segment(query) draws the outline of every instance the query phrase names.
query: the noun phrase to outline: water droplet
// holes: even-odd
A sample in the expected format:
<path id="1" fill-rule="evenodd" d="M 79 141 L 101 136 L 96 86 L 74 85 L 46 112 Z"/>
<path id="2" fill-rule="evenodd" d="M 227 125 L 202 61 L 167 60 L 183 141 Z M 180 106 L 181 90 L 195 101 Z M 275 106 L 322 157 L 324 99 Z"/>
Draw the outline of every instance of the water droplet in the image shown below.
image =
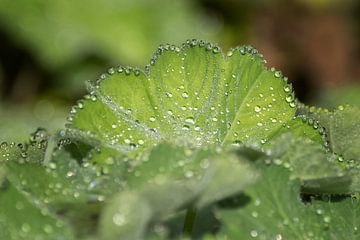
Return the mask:
<path id="1" fill-rule="evenodd" d="M 31 229 L 30 225 L 26 223 L 23 223 L 21 226 L 21 231 L 25 232 L 23 233 L 28 233 Z"/>
<path id="2" fill-rule="evenodd" d="M 255 112 L 258 113 L 261 111 L 261 107 L 259 106 L 255 106 L 254 109 Z"/>
<path id="3" fill-rule="evenodd" d="M 245 55 L 246 53 L 246 51 L 242 46 L 239 50 L 239 51 L 241 55 Z"/>
<path id="4" fill-rule="evenodd" d="M 231 49 L 229 52 L 228 50 L 227 56 L 230 57 L 233 55 L 233 51 Z"/>
<path id="5" fill-rule="evenodd" d="M 218 46 L 214 46 L 216 47 L 213 47 L 213 53 L 217 54 L 218 53 L 220 52 L 220 48 Z"/>
<path id="6" fill-rule="evenodd" d="M 290 104 L 289 102 L 289 106 L 292 108 L 294 108 L 296 106 L 295 102 L 291 102 Z"/>
<path id="7" fill-rule="evenodd" d="M 26 158 L 27 156 L 27 152 L 22 152 L 21 155 L 22 158 Z"/>
<path id="8" fill-rule="evenodd" d="M 286 98 L 286 102 L 288 102 L 289 103 L 293 101 L 293 96 L 292 95 L 288 95 Z"/>
<path id="9" fill-rule="evenodd" d="M 153 116 L 152 115 L 149 119 L 149 121 L 154 122 L 156 121 L 156 118 Z"/>
<path id="10" fill-rule="evenodd" d="M 286 93 L 288 93 L 292 90 L 291 89 L 289 85 L 285 85 L 287 86 L 283 86 L 285 87 L 283 88 Z"/>
<path id="11" fill-rule="evenodd" d="M 273 164 L 280 165 L 282 164 L 282 160 L 280 158 L 276 158 L 276 160 L 275 158 L 273 162 L 275 163 Z"/>
<path id="12" fill-rule="evenodd" d="M 125 69 L 125 73 L 126 75 L 130 75 L 132 71 L 132 68 L 128 67 Z"/>
<path id="13" fill-rule="evenodd" d="M 8 147 L 8 143 L 6 142 L 2 142 L 0 146 L 0 149 L 4 149 Z"/>
<path id="14" fill-rule="evenodd" d="M 108 71 L 109 74 L 112 75 L 116 72 L 115 71 L 114 68 L 109 68 Z"/>
<path id="15" fill-rule="evenodd" d="M 317 209 L 316 212 L 318 215 L 322 215 L 323 214 L 323 210 L 321 209 Z"/>
<path id="16" fill-rule="evenodd" d="M 190 126 L 186 125 L 183 125 L 182 130 L 186 131 L 190 130 Z"/>
<path id="17" fill-rule="evenodd" d="M 187 92 L 183 92 L 182 95 L 183 98 L 188 98 L 189 96 Z"/>
<path id="18" fill-rule="evenodd" d="M 255 237 L 254 238 L 258 236 L 258 232 L 256 230 L 252 230 L 250 233 L 251 237 Z"/>
<path id="19" fill-rule="evenodd" d="M 192 39 L 190 42 L 190 44 L 192 47 L 196 47 L 194 46 L 198 45 L 198 41 L 196 39 Z"/>
<path id="20" fill-rule="evenodd" d="M 56 169 L 57 167 L 56 163 L 52 162 L 49 163 L 49 168 L 52 169 Z"/>
<path id="21" fill-rule="evenodd" d="M 185 173 L 185 177 L 187 178 L 191 178 L 195 175 L 194 174 L 193 172 L 189 170 L 190 171 L 186 171 Z"/>
<path id="22" fill-rule="evenodd" d="M 275 71 L 274 74 L 275 77 L 278 78 L 282 77 L 282 75 L 281 71 Z"/>
<path id="23" fill-rule="evenodd" d="M 331 219 L 329 216 L 325 216 L 323 219 L 325 223 L 330 223 Z"/>
<path id="24" fill-rule="evenodd" d="M 117 213 L 113 215 L 113 223 L 118 226 L 124 226 L 122 225 L 126 224 L 126 219 L 124 215 L 120 213 Z"/>
<path id="25" fill-rule="evenodd" d="M 169 92 L 165 92 L 165 95 L 170 98 L 172 98 L 173 95 Z"/>
<path id="26" fill-rule="evenodd" d="M 66 175 L 67 177 L 71 177 L 75 175 L 75 173 L 71 171 L 68 171 Z"/>
<path id="27" fill-rule="evenodd" d="M 219 120 L 215 117 L 213 118 L 212 119 L 213 122 L 217 122 Z"/>
<path id="28" fill-rule="evenodd" d="M 276 240 L 282 240 L 283 239 L 281 234 L 276 234 L 275 239 Z"/>
<path id="29" fill-rule="evenodd" d="M 117 73 L 122 73 L 124 70 L 125 69 L 121 66 L 119 66 L 117 70 L 119 72 Z"/>
<path id="30" fill-rule="evenodd" d="M 204 169 L 208 168 L 210 164 L 210 161 L 206 158 L 204 159 L 200 162 L 200 167 Z"/>
<path id="31" fill-rule="evenodd" d="M 188 117 L 185 121 L 185 123 L 193 125 L 194 124 L 195 124 L 194 118 L 192 117 Z"/>
<path id="32" fill-rule="evenodd" d="M 49 234 L 53 232 L 53 227 L 51 225 L 45 224 L 43 229 L 44 231 L 45 232 Z"/>

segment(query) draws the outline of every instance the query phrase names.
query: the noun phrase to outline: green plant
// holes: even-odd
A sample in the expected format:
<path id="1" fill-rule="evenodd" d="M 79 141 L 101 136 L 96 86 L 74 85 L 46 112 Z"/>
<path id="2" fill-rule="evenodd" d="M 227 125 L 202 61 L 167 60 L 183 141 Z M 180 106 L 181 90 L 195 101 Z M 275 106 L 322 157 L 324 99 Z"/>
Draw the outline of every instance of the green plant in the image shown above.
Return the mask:
<path id="1" fill-rule="evenodd" d="M 253 48 L 248 46 L 232 49 L 224 55 L 218 46 L 198 40 L 189 40 L 180 47 L 169 45 L 160 46 L 145 70 L 127 67 L 111 68 L 97 80 L 89 83 L 89 94 L 72 108 L 66 128 L 53 137 L 43 129 L 38 129 L 26 144 L 1 143 L 0 163 L 1 188 L 0 197 L 0 239 L 182 239 L 190 237 L 196 239 L 358 239 L 360 219 L 359 186 L 360 137 L 359 110 L 355 107 L 342 107 L 332 112 L 302 105 L 296 99 L 290 85 L 278 70 L 267 69 L 261 55 Z"/>

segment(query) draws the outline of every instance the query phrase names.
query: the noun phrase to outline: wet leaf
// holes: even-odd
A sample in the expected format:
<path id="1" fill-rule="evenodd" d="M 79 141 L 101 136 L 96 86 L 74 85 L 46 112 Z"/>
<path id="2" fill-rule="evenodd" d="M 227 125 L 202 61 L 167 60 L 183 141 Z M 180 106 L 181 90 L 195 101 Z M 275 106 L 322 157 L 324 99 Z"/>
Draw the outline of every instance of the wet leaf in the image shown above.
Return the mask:
<path id="1" fill-rule="evenodd" d="M 128 187 L 127 191 L 120 193 L 108 204 L 103 213 L 101 220 L 101 227 L 100 231 L 104 239 L 144 239 L 146 235 L 147 229 L 153 222 L 159 222 L 178 209 L 183 209 L 189 206 L 193 206 L 198 209 L 237 193 L 247 186 L 255 181 L 257 175 L 246 162 L 233 153 L 216 153 L 213 149 L 205 150 L 198 150 L 191 152 L 185 148 L 177 148 L 170 145 L 163 144 L 153 149 L 149 156 L 131 170 L 132 174 L 128 177 Z"/>
<path id="2" fill-rule="evenodd" d="M 193 40 L 186 43 L 181 47 L 166 45 L 159 48 L 150 63 L 145 72 L 138 69 L 120 67 L 111 69 L 96 81 L 89 84 L 90 94 L 74 108 L 73 114 L 69 117 L 68 131 L 71 137 L 82 140 L 94 145 L 100 145 L 122 151 L 132 151 L 155 145 L 164 140 L 187 146 L 202 146 L 211 144 L 226 145 L 238 142 L 261 145 L 265 144 L 278 134 L 288 131 L 292 131 L 294 135 L 308 136 L 321 143 L 320 134 L 312 127 L 298 119 L 294 120 L 295 114 L 295 98 L 291 88 L 282 76 L 281 72 L 266 69 L 263 60 L 253 47 L 243 47 L 230 50 L 225 58 L 217 46 L 201 41 Z"/>
<path id="3" fill-rule="evenodd" d="M 263 168 L 261 178 L 257 183 L 246 190 L 245 194 L 251 198 L 251 202 L 247 204 L 242 208 L 220 208 L 218 211 L 218 218 L 224 223 L 217 239 L 308 239 L 357 239 L 359 236 L 358 228 L 360 219 L 360 203 L 357 198 L 329 196 L 325 196 L 315 199 L 309 203 L 304 203 L 300 198 L 300 182 L 297 180 L 289 180 L 290 171 L 281 166 L 272 165 Z"/>

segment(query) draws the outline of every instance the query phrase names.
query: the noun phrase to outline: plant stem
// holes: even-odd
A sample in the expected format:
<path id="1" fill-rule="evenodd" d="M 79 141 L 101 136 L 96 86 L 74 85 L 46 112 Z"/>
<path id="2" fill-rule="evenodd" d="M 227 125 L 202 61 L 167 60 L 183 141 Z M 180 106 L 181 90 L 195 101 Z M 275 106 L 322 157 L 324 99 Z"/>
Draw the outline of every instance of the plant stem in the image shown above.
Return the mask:
<path id="1" fill-rule="evenodd" d="M 185 220 L 183 228 L 183 234 L 190 236 L 191 236 L 195 220 L 196 216 L 196 209 L 192 207 L 189 207 L 187 210 L 185 218 Z"/>

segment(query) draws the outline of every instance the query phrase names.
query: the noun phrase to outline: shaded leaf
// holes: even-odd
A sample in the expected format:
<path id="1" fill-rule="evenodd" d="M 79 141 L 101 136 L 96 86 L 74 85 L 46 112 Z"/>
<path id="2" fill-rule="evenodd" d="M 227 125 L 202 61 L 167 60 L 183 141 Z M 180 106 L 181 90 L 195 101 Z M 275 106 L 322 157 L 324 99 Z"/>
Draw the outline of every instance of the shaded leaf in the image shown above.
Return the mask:
<path id="1" fill-rule="evenodd" d="M 233 154 L 217 153 L 212 150 L 199 150 L 192 152 L 185 148 L 176 148 L 169 145 L 159 145 L 150 154 L 148 159 L 143 159 L 144 162 L 140 163 L 131 170 L 132 174 L 128 178 L 129 189 L 125 192 L 123 192 L 113 199 L 105 209 L 101 219 L 101 230 L 102 236 L 108 239 L 120 238 L 123 239 L 134 239 L 135 235 L 139 240 L 145 238 L 146 229 L 150 226 L 151 222 L 160 221 L 177 210 L 192 205 L 197 208 L 201 208 L 207 205 L 232 195 L 240 191 L 255 180 L 256 174 L 251 170 L 250 166 Z M 116 219 L 119 214 L 123 216 L 122 224 L 118 224 Z M 142 219 L 141 224 L 136 224 L 136 219 Z M 110 222 L 113 226 L 107 226 Z M 128 198 L 134 199 L 131 202 Z M 132 212 L 131 209 L 138 209 Z M 140 209 L 136 208 L 140 205 Z"/>
<path id="2" fill-rule="evenodd" d="M 67 224 L 60 219 L 51 214 L 46 207 L 26 193 L 16 188 L 12 183 L 6 181 L 1 183 L 0 194 L 0 238 L 3 239 L 52 239 L 56 240 L 63 239 L 75 239 L 71 230 Z"/>
<path id="3" fill-rule="evenodd" d="M 290 180 L 290 171 L 280 166 L 271 165 L 267 167 L 263 167 L 262 176 L 258 183 L 248 188 L 245 192 L 251 199 L 252 201 L 244 207 L 236 209 L 232 208 L 227 209 L 223 208 L 218 210 L 218 217 L 224 224 L 219 235 L 219 239 L 251 239 L 255 238 L 264 239 L 356 239 L 358 236 L 357 228 L 360 218 L 360 203 L 358 199 L 345 198 L 335 203 L 328 197 L 305 204 L 300 200 L 300 182 L 297 180 Z"/>
<path id="4" fill-rule="evenodd" d="M 353 159 L 359 162 L 360 160 L 360 111 L 357 107 L 353 107 L 347 106 L 348 107 L 339 106 L 338 110 L 330 111 L 321 108 L 317 109 L 313 107 L 309 108 L 305 107 L 302 109 L 307 115 L 316 120 L 325 128 L 327 136 L 327 140 L 330 148 L 333 152 L 338 154 L 344 158 L 348 160 Z"/>

